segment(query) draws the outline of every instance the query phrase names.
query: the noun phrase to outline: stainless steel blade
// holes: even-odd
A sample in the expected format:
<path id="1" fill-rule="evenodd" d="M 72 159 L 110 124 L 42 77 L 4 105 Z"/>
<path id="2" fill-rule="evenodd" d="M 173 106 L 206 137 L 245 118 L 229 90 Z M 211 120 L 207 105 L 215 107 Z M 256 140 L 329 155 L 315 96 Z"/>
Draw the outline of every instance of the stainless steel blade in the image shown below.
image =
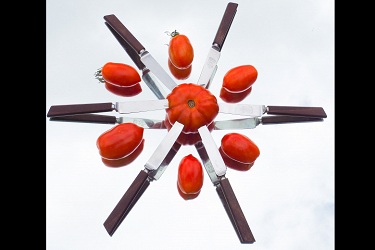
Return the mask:
<path id="1" fill-rule="evenodd" d="M 218 184 L 220 179 L 219 179 L 209 158 L 206 150 L 202 142 L 199 142 L 194 145 L 195 146 L 202 161 L 205 169 L 209 176 L 213 184 L 216 185 Z"/>
<path id="2" fill-rule="evenodd" d="M 166 87 L 172 91 L 177 85 L 174 81 L 151 55 L 149 52 L 145 51 L 139 56 L 141 56 L 141 60 L 146 66 Z"/>
<path id="3" fill-rule="evenodd" d="M 154 180 L 158 180 L 164 172 L 168 166 L 170 162 L 171 162 L 181 146 L 182 145 L 176 142 L 174 144 L 163 161 L 157 169 L 153 171 L 149 171 L 148 175 Z"/>
<path id="4" fill-rule="evenodd" d="M 213 166 L 215 172 L 217 176 L 224 176 L 226 172 L 227 168 L 224 162 L 214 141 L 209 130 L 208 130 L 207 126 L 202 126 L 202 127 L 198 129 L 198 131 L 201 137 L 209 158 Z"/>
<path id="5" fill-rule="evenodd" d="M 145 169 L 146 168 L 151 171 L 156 170 L 162 163 L 168 153 L 171 149 L 176 140 L 180 134 L 184 126 L 184 125 L 178 122 L 176 122 L 159 145 L 145 165 Z"/>
<path id="6" fill-rule="evenodd" d="M 117 111 L 122 114 L 133 113 L 148 111 L 165 109 L 169 107 L 167 99 L 163 99 L 161 100 L 150 100 L 138 101 L 120 102 L 116 102 L 115 107 L 116 111 Z"/>
<path id="7" fill-rule="evenodd" d="M 258 117 L 262 116 L 265 112 L 266 110 L 266 106 L 264 105 L 258 105 L 238 104 L 220 103 L 219 106 L 219 112 L 237 115 L 241 115 L 254 117 Z"/>
<path id="8" fill-rule="evenodd" d="M 233 120 L 215 121 L 215 125 L 214 129 L 217 130 L 237 129 L 252 129 L 256 127 L 256 126 L 260 124 L 260 119 L 256 117 L 251 118 L 239 119 Z"/>
<path id="9" fill-rule="evenodd" d="M 148 72 L 143 74 L 142 77 L 143 80 L 150 89 L 159 100 L 161 99 L 165 99 L 167 95 L 163 89 L 160 85 L 158 81 L 154 75 L 148 69 Z"/>
<path id="10" fill-rule="evenodd" d="M 203 68 L 197 84 L 202 86 L 205 87 L 209 83 L 214 70 L 215 70 L 215 67 L 220 57 L 220 55 L 221 53 L 212 47 L 211 46 L 209 53 L 207 57 Z"/>
<path id="11" fill-rule="evenodd" d="M 166 127 L 163 120 L 157 120 L 141 118 L 122 117 L 118 117 L 116 120 L 116 122 L 120 124 L 123 123 L 132 123 L 137 125 L 140 127 L 147 129 L 166 129 Z"/>

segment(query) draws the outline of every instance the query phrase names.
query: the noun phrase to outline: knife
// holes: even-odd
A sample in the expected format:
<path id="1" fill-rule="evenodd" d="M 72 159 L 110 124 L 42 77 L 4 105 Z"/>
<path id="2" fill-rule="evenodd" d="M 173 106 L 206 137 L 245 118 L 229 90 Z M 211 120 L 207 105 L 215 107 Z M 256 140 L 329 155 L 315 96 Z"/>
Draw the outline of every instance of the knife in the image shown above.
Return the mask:
<path id="1" fill-rule="evenodd" d="M 141 61 L 138 54 L 120 35 L 106 22 L 105 23 L 105 24 L 129 56 L 136 65 L 138 69 L 142 71 L 142 79 L 158 99 L 164 99 L 167 95 L 155 77 L 150 71 Z"/>
<path id="2" fill-rule="evenodd" d="M 130 32 L 120 21 L 115 15 L 107 15 L 103 17 L 107 23 L 136 51 L 139 56 L 141 61 L 166 87 L 172 91 L 177 85 L 174 81 L 151 55 L 144 47 Z"/>
<path id="3" fill-rule="evenodd" d="M 156 110 L 167 109 L 169 106 L 168 99 L 163 99 L 159 100 L 154 100 L 134 101 L 110 103 L 77 104 L 69 105 L 55 105 L 51 107 L 47 115 L 47 117 L 59 116 L 77 114 L 103 112 L 115 110 L 121 114 L 135 113 Z M 321 107 L 309 107 L 287 106 L 271 106 L 259 105 L 239 104 L 219 103 L 219 112 L 237 115 L 241 115 L 255 117 L 260 117 L 265 113 L 269 114 L 299 116 L 311 117 L 326 118 L 327 116 L 323 108 Z"/>
<path id="4" fill-rule="evenodd" d="M 220 57 L 222 47 L 227 36 L 228 32 L 233 20 L 236 13 L 238 4 L 236 3 L 228 3 L 227 7 L 223 16 L 215 37 L 207 57 L 203 68 L 197 84 L 206 87 L 209 83 L 211 77 L 213 73 L 217 69 L 216 65 Z"/>
<path id="5" fill-rule="evenodd" d="M 229 181 L 225 176 L 226 172 L 226 167 L 223 160 L 207 126 L 202 126 L 198 131 L 202 139 L 202 145 L 196 144 L 197 150 L 212 181 L 227 213 L 241 243 L 254 243 L 255 240 L 250 228 L 234 193 Z"/>
<path id="6" fill-rule="evenodd" d="M 159 179 L 179 149 L 181 145 L 175 142 L 177 138 L 180 134 L 184 126 L 180 123 L 176 122 L 159 145 L 145 165 L 145 169 L 140 171 L 138 175 L 116 206 L 103 224 L 109 235 L 112 236 L 132 208 L 148 187 L 151 182 Z"/>

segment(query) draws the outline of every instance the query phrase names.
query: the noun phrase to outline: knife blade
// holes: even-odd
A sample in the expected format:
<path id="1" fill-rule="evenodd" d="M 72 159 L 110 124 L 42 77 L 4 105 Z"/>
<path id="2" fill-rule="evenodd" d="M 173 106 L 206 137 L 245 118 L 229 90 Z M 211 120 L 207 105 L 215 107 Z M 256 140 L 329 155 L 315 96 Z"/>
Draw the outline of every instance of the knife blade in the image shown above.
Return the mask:
<path id="1" fill-rule="evenodd" d="M 120 21 L 115 15 L 107 15 L 103 17 L 107 23 L 131 46 L 138 54 L 142 63 L 169 89 L 172 91 L 177 85 L 174 81 L 144 47 Z"/>
<path id="2" fill-rule="evenodd" d="M 203 147 L 207 152 L 207 155 L 210 160 L 212 164 L 212 168 L 217 176 L 218 180 L 214 178 L 210 178 L 215 181 L 216 190 L 220 198 L 230 220 L 234 228 L 241 243 L 254 243 L 255 241 L 254 237 L 252 233 L 236 197 L 232 188 L 229 182 L 228 178 L 225 177 L 226 168 L 225 164 L 213 139 L 206 125 L 198 129 L 198 131 L 202 139 Z M 199 152 L 202 148 L 202 147 L 198 149 L 198 153 L 204 158 L 205 157 L 204 152 Z M 207 171 L 210 175 L 211 169 L 209 165 Z M 206 167 L 206 163 L 204 166 Z"/>
<path id="3" fill-rule="evenodd" d="M 238 4 L 236 3 L 228 3 L 227 7 L 221 21 L 214 40 L 210 49 L 203 68 L 197 84 L 205 87 L 209 82 L 214 70 L 217 63 L 220 57 L 221 51 L 222 48 L 227 35 L 236 13 Z"/>
<path id="4" fill-rule="evenodd" d="M 175 142 L 184 127 L 181 123 L 176 122 L 145 165 L 145 169 L 140 171 L 140 172 L 136 178 L 103 224 L 109 235 L 112 236 L 135 204 L 145 191 L 153 180 L 159 179 L 166 167 L 170 163 L 180 147 L 180 144 Z"/>
<path id="5" fill-rule="evenodd" d="M 138 69 L 142 71 L 142 79 L 158 99 L 164 99 L 167 95 L 163 89 L 159 84 L 158 80 L 155 77 L 146 66 L 142 63 L 138 54 L 113 28 L 106 22 L 104 23 L 107 27 L 115 37 L 120 44 L 138 68 Z"/>

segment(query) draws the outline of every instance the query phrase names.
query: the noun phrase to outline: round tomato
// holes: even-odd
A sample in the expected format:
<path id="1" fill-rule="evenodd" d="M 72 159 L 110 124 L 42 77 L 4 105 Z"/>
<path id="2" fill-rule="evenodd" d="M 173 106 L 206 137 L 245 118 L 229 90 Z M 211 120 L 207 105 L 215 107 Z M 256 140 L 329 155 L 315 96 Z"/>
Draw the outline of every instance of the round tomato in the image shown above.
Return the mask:
<path id="1" fill-rule="evenodd" d="M 252 166 L 255 160 L 259 157 L 260 153 L 259 149 L 256 144 L 247 137 L 241 134 L 235 133 L 229 133 L 224 136 L 221 141 L 221 146 L 219 150 L 220 151 L 227 166 L 234 169 L 246 171 Z"/>
<path id="2" fill-rule="evenodd" d="M 172 38 L 170 41 L 168 50 L 169 58 L 170 59 L 172 64 L 177 68 L 181 69 L 185 69 L 189 67 L 192 63 L 194 57 L 194 53 L 193 48 L 188 38 L 184 35 L 180 35 L 177 31 L 171 33 Z"/>
<path id="3" fill-rule="evenodd" d="M 169 58 L 168 61 L 168 66 L 172 74 L 175 78 L 179 80 L 183 80 L 187 79 L 190 75 L 192 70 L 192 65 L 185 69 L 179 69 L 174 66 L 171 62 Z"/>
<path id="4" fill-rule="evenodd" d="M 123 158 L 129 155 L 135 151 L 142 142 L 144 129 L 132 123 L 125 123 L 118 125 L 100 135 L 97 140 L 96 144 L 99 150 L 99 154 L 104 158 L 111 160 L 115 160 Z"/>
<path id="5" fill-rule="evenodd" d="M 177 121 L 183 124 L 184 126 L 183 132 L 188 133 L 196 133 L 198 129 L 202 126 L 206 125 L 210 125 L 215 117 L 217 116 L 219 109 L 217 102 L 216 97 L 204 88 L 198 85 L 192 83 L 188 84 L 185 83 L 177 86 L 173 90 L 167 97 L 169 103 L 169 107 L 170 108 L 166 109 L 168 122 L 173 125 Z"/>
<path id="6" fill-rule="evenodd" d="M 177 180 L 178 187 L 182 193 L 187 194 L 195 194 L 199 193 L 203 185 L 203 171 L 201 163 L 194 156 L 190 154 L 182 159 L 179 165 L 178 172 L 178 182 Z"/>
<path id="7" fill-rule="evenodd" d="M 140 82 L 141 80 L 139 73 L 132 67 L 128 65 L 120 63 L 114 63 L 110 62 L 106 64 L 105 64 L 101 70 L 101 74 L 104 80 L 107 82 L 120 87 L 130 87 Z"/>
<path id="8" fill-rule="evenodd" d="M 228 71 L 224 77 L 222 87 L 226 89 L 228 91 L 233 93 L 242 92 L 246 90 L 251 87 L 254 82 L 256 81 L 258 74 L 257 70 L 251 65 L 245 65 L 237 67 L 236 67 Z"/>

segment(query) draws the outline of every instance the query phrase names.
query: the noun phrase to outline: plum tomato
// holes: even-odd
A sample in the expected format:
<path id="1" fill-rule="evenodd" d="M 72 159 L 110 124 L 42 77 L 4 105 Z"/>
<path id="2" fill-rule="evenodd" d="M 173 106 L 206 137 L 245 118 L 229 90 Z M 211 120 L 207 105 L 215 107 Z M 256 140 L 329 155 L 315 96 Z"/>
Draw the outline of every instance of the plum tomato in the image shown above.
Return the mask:
<path id="1" fill-rule="evenodd" d="M 142 152 L 144 147 L 144 143 L 145 139 L 143 139 L 141 143 L 132 153 L 127 156 L 126 157 L 115 160 L 111 160 L 103 158 L 102 157 L 102 162 L 103 162 L 105 166 L 115 168 L 122 167 L 128 165 L 134 161 L 141 153 Z"/>
<path id="2" fill-rule="evenodd" d="M 233 169 L 245 171 L 250 169 L 250 167 L 254 164 L 255 160 L 259 157 L 260 153 L 259 149 L 255 143 L 246 136 L 241 134 L 235 133 L 229 133 L 224 136 L 221 141 L 221 146 L 219 150 L 223 157 L 224 161 L 228 167 Z"/>
<path id="3" fill-rule="evenodd" d="M 185 69 L 189 67 L 192 63 L 194 57 L 194 53 L 193 48 L 187 36 L 183 35 L 181 35 L 176 31 L 175 31 L 171 33 L 172 38 L 169 43 L 168 54 L 169 54 L 169 58 L 171 62 L 176 68 L 181 69 Z"/>
<path id="4" fill-rule="evenodd" d="M 104 80 L 107 82 L 120 87 L 130 87 L 140 82 L 141 80 L 139 73 L 132 67 L 128 65 L 120 63 L 114 63 L 110 62 L 105 64 L 101 70 L 101 74 Z"/>
<path id="5" fill-rule="evenodd" d="M 220 94 L 220 98 L 225 102 L 230 103 L 237 103 L 245 99 L 250 93 L 252 89 L 252 87 L 251 87 L 246 90 L 242 92 L 235 93 L 227 91 L 225 88 L 221 88 Z"/>
<path id="6" fill-rule="evenodd" d="M 190 195 L 199 193 L 203 185 L 203 171 L 201 163 L 191 154 L 187 155 L 181 161 L 179 165 L 178 172 L 178 179 L 177 183 L 178 185 L 178 189 L 184 194 Z"/>
<path id="7" fill-rule="evenodd" d="M 118 125 L 100 135 L 96 143 L 97 147 L 102 158 L 111 160 L 115 160 L 123 158 L 128 156 L 135 151 L 142 142 L 143 136 L 144 128 L 138 126 L 132 123 L 125 123 Z"/>
<path id="8" fill-rule="evenodd" d="M 183 80 L 187 79 L 190 75 L 192 70 L 192 65 L 185 69 L 179 69 L 174 66 L 171 62 L 169 58 L 168 60 L 168 66 L 170 70 L 170 71 L 175 78 L 179 80 Z"/>

